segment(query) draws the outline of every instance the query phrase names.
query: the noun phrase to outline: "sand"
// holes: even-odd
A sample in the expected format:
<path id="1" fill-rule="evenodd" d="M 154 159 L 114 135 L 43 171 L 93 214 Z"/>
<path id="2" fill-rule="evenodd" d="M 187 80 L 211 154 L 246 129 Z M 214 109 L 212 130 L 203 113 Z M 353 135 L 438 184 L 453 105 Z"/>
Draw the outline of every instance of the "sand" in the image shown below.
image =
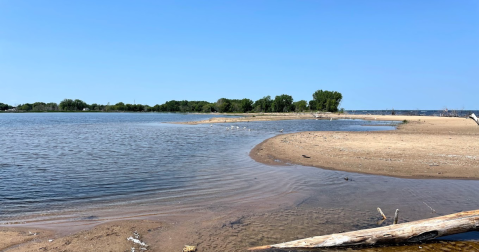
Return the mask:
<path id="1" fill-rule="evenodd" d="M 257 161 L 268 164 L 297 164 L 322 168 L 352 172 L 410 178 L 434 178 L 479 179 L 479 128 L 473 120 L 461 118 L 413 116 L 353 116 L 369 120 L 407 120 L 407 122 L 400 125 L 397 130 L 391 131 L 361 132 L 305 132 L 289 134 L 281 134 L 265 141 L 257 146 L 250 152 L 250 156 Z"/>
<path id="2" fill-rule="evenodd" d="M 6 250 L 9 251 L 23 251 L 27 252 L 32 251 L 130 251 L 133 247 L 136 251 L 140 251 L 141 247 L 145 247 L 126 239 L 130 237 L 137 237 L 141 240 L 142 236 L 161 227 L 161 223 L 146 221 L 129 220 L 125 221 L 113 222 L 97 226 L 91 229 L 60 237 L 52 231 L 30 228 L 4 228 L 0 229 L 0 251 Z"/>
<path id="3" fill-rule="evenodd" d="M 254 121 L 266 121 L 289 120 L 312 119 L 316 118 L 310 113 L 251 113 L 247 114 L 230 114 L 218 114 L 221 115 L 228 115 L 230 116 L 218 117 L 214 117 L 207 120 L 198 121 L 182 122 L 175 122 L 178 124 L 184 124 L 193 125 L 202 124 L 225 123 L 247 122 Z M 331 116 L 337 117 L 337 115 L 331 114 L 322 114 L 320 118 L 325 118 Z"/>
<path id="4" fill-rule="evenodd" d="M 33 228 L 32 229 L 20 228 L 0 228 L 0 252 L 7 248 L 14 247 L 20 244 L 24 244 L 33 241 L 44 239 L 52 235 L 52 233 L 46 230 L 42 230 Z"/>
<path id="5" fill-rule="evenodd" d="M 272 165 L 296 164 L 334 170 L 408 178 L 443 178 L 466 179 L 479 179 L 479 126 L 471 119 L 452 117 L 414 116 L 354 115 L 324 113 L 326 114 L 316 114 L 320 119 L 333 120 L 345 118 L 384 121 L 408 121 L 399 126 L 397 130 L 391 131 L 365 132 L 305 132 L 290 134 L 281 134 L 265 141 L 257 146 L 250 152 L 250 156 L 256 161 Z M 218 117 L 203 121 L 185 122 L 184 124 L 232 123 L 239 122 L 280 120 L 317 119 L 312 113 L 257 113 L 242 117 Z"/>

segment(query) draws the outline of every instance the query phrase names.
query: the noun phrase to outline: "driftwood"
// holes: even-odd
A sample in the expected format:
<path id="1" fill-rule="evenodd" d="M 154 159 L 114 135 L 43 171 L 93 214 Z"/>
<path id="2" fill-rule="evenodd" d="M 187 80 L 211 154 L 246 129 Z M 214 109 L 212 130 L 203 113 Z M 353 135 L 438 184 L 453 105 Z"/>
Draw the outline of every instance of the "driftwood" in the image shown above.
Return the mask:
<path id="1" fill-rule="evenodd" d="M 394 243 L 420 242 L 438 237 L 479 230 L 479 210 L 469 211 L 422 220 L 376 228 L 361 230 L 331 235 L 319 236 L 277 244 L 249 248 L 249 250 L 258 250 L 272 248 L 314 248 L 344 246 L 367 245 Z"/>
<path id="2" fill-rule="evenodd" d="M 469 115 L 469 118 L 473 119 L 479 126 L 479 120 L 475 114 L 473 113 Z"/>
<path id="3" fill-rule="evenodd" d="M 399 209 L 396 209 L 395 213 L 394 222 L 393 220 L 393 225 L 398 224 L 398 220 L 399 216 L 398 217 Z"/>
<path id="4" fill-rule="evenodd" d="M 381 209 L 378 207 L 377 210 L 381 215 L 383 219 L 383 220 L 387 219 L 387 218 Z"/>

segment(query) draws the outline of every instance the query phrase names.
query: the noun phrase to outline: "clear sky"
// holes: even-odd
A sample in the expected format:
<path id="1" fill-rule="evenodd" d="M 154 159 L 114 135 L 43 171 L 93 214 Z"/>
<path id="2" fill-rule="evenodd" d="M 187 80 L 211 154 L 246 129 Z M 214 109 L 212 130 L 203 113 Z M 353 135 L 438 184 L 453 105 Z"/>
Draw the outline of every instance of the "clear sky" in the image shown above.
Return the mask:
<path id="1" fill-rule="evenodd" d="M 88 103 L 113 104 L 118 102 L 147 104 L 151 106 L 170 100 L 204 100 L 213 102 L 222 97 L 234 99 L 250 98 L 254 101 L 267 95 L 290 94 L 295 101 L 312 99 L 312 93 L 319 89 L 342 92 L 343 96 L 342 108 L 349 109 L 479 109 L 479 1 L 475 0 L 394 0 L 309 0 L 170 1 L 128 1 L 0 0 L 0 102 L 12 105 L 37 102 L 59 102 L 65 98 L 80 99 Z"/>

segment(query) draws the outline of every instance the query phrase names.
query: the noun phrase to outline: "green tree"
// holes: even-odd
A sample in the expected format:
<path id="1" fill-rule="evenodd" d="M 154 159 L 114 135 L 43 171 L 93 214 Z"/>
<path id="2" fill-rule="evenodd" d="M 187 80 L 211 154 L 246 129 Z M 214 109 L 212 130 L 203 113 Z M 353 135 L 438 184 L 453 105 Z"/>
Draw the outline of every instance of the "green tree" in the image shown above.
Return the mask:
<path id="1" fill-rule="evenodd" d="M 273 112 L 288 112 L 293 110 L 294 109 L 293 104 L 293 100 L 292 96 L 284 94 L 278 96 L 276 96 L 273 102 L 272 108 Z"/>
<path id="2" fill-rule="evenodd" d="M 70 99 L 64 99 L 60 104 L 59 106 L 61 111 L 72 111 L 83 110 L 83 109 L 88 107 L 88 103 L 87 105 L 84 101 L 77 99 L 74 100 Z"/>
<path id="3" fill-rule="evenodd" d="M 46 109 L 46 103 L 42 102 L 36 102 L 32 104 L 32 111 L 45 111 Z"/>
<path id="4" fill-rule="evenodd" d="M 241 101 L 236 99 L 232 100 L 230 100 L 231 104 L 230 108 L 230 112 L 240 113 L 244 112 L 242 110 L 241 104 Z"/>
<path id="5" fill-rule="evenodd" d="M 54 102 L 49 102 L 51 103 L 47 103 L 45 106 L 47 111 L 58 111 L 59 109 L 58 104 Z"/>
<path id="6" fill-rule="evenodd" d="M 331 112 L 337 112 L 339 106 L 342 99 L 342 94 L 338 92 L 334 91 L 329 91 L 317 90 L 317 91 L 313 93 L 313 98 L 314 99 L 309 102 L 310 108 L 311 110 L 315 110 Z"/>
<path id="7" fill-rule="evenodd" d="M 179 111 L 183 112 L 187 112 L 192 110 L 191 109 L 189 102 L 187 100 L 183 100 L 179 102 Z"/>
<path id="8" fill-rule="evenodd" d="M 73 110 L 73 100 L 71 99 L 65 99 L 61 101 L 59 105 L 60 109 L 60 110 L 65 111 L 69 111 Z"/>
<path id="9" fill-rule="evenodd" d="M 167 108 L 166 104 L 161 104 L 159 107 L 159 111 L 162 112 L 167 112 Z"/>
<path id="10" fill-rule="evenodd" d="M 33 105 L 29 103 L 26 103 L 22 105 L 18 105 L 18 109 L 24 111 L 31 111 L 33 107 Z"/>
<path id="11" fill-rule="evenodd" d="M 201 111 L 207 113 L 213 112 L 216 111 L 213 104 L 209 103 L 205 104 L 204 104 Z"/>
<path id="12" fill-rule="evenodd" d="M 104 108 L 102 108 L 103 106 L 96 103 L 94 103 L 88 106 L 88 108 L 92 111 L 100 111 Z"/>
<path id="13" fill-rule="evenodd" d="M 173 100 L 169 101 L 168 100 L 165 104 L 165 110 L 163 111 L 172 112 L 176 112 L 180 111 L 180 105 L 179 101 Z"/>
<path id="14" fill-rule="evenodd" d="M 119 102 L 114 105 L 115 109 L 116 110 L 121 111 L 125 111 L 126 108 L 124 103 L 123 102 Z"/>
<path id="15" fill-rule="evenodd" d="M 79 111 L 83 110 L 83 109 L 88 107 L 88 106 L 84 101 L 77 99 L 76 99 L 73 101 L 74 105 L 74 110 L 81 110 Z"/>
<path id="16" fill-rule="evenodd" d="M 240 101 L 241 108 L 241 112 L 243 112 L 243 113 L 251 111 L 253 108 L 253 101 L 249 99 L 245 98 Z"/>
<path id="17" fill-rule="evenodd" d="M 10 105 L 2 103 L 0 103 L 0 111 L 8 110 L 8 109 L 12 108 Z"/>
<path id="18" fill-rule="evenodd" d="M 272 101 L 270 96 L 266 96 L 254 102 L 253 107 L 256 113 L 257 112 L 271 112 L 272 105 L 273 101 Z"/>
<path id="19" fill-rule="evenodd" d="M 214 105 L 210 103 L 205 101 L 198 101 L 194 103 L 194 107 L 192 104 L 192 107 L 193 111 L 198 112 L 212 112 L 211 107 Z M 204 111 L 204 107 L 207 105 L 211 106 L 210 107 L 210 111 Z"/>
<path id="20" fill-rule="evenodd" d="M 216 112 L 217 111 L 223 113 L 230 112 L 231 107 L 231 103 L 229 99 L 223 98 L 219 98 L 215 105 Z"/>
<path id="21" fill-rule="evenodd" d="M 306 110 L 307 110 L 307 102 L 305 100 L 301 100 L 299 101 L 293 103 L 293 104 L 295 108 L 295 111 L 298 112 L 302 112 Z"/>
<path id="22" fill-rule="evenodd" d="M 130 106 L 131 110 L 131 111 L 135 112 L 139 112 L 144 111 L 144 105 L 140 104 L 135 104 Z"/>

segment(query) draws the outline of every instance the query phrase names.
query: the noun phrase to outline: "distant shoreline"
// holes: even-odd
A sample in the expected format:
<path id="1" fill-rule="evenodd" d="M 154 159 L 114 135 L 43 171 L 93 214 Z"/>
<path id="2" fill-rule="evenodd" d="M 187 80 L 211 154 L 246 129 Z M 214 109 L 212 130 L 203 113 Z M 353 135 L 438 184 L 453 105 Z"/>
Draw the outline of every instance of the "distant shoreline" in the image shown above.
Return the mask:
<path id="1" fill-rule="evenodd" d="M 193 112 L 189 111 L 185 112 L 175 111 L 123 111 L 119 110 L 109 111 L 87 110 L 81 110 L 61 111 L 57 110 L 41 111 L 8 111 L 0 110 L 0 113 L 159 113 L 190 114 L 214 115 L 235 116 L 243 116 L 247 117 L 260 116 L 285 116 L 308 115 L 316 114 L 325 115 L 359 116 L 387 116 L 392 115 L 392 110 L 348 110 L 343 113 L 333 112 L 314 112 L 310 111 L 298 112 L 248 112 L 244 113 L 236 112 L 229 112 L 225 113 L 215 112 Z M 446 117 L 464 117 L 471 113 L 479 114 L 479 110 L 472 109 L 474 110 L 466 110 L 456 111 L 452 110 L 448 112 L 446 111 L 449 114 L 444 115 L 444 111 L 440 110 L 423 110 L 419 111 L 413 110 L 395 110 L 395 116 L 423 116 Z M 426 112 L 434 112 L 434 114 L 423 114 Z"/>
<path id="2" fill-rule="evenodd" d="M 312 120 L 317 119 L 317 120 L 338 119 L 358 119 L 367 120 L 390 121 L 417 120 L 427 118 L 458 118 L 463 119 L 466 117 L 449 117 L 413 115 L 383 115 L 361 114 L 333 113 L 329 112 L 291 112 L 287 113 L 215 113 L 218 117 L 211 118 L 207 120 L 182 122 L 174 122 L 180 124 L 185 124 L 194 125 L 198 124 L 221 123 L 247 122 L 254 121 L 265 121 L 288 120 L 299 120 L 308 119 Z M 227 117 L 223 118 L 219 116 L 235 116 L 236 118 Z M 191 113 L 194 114 L 203 114 L 201 113 Z"/>

